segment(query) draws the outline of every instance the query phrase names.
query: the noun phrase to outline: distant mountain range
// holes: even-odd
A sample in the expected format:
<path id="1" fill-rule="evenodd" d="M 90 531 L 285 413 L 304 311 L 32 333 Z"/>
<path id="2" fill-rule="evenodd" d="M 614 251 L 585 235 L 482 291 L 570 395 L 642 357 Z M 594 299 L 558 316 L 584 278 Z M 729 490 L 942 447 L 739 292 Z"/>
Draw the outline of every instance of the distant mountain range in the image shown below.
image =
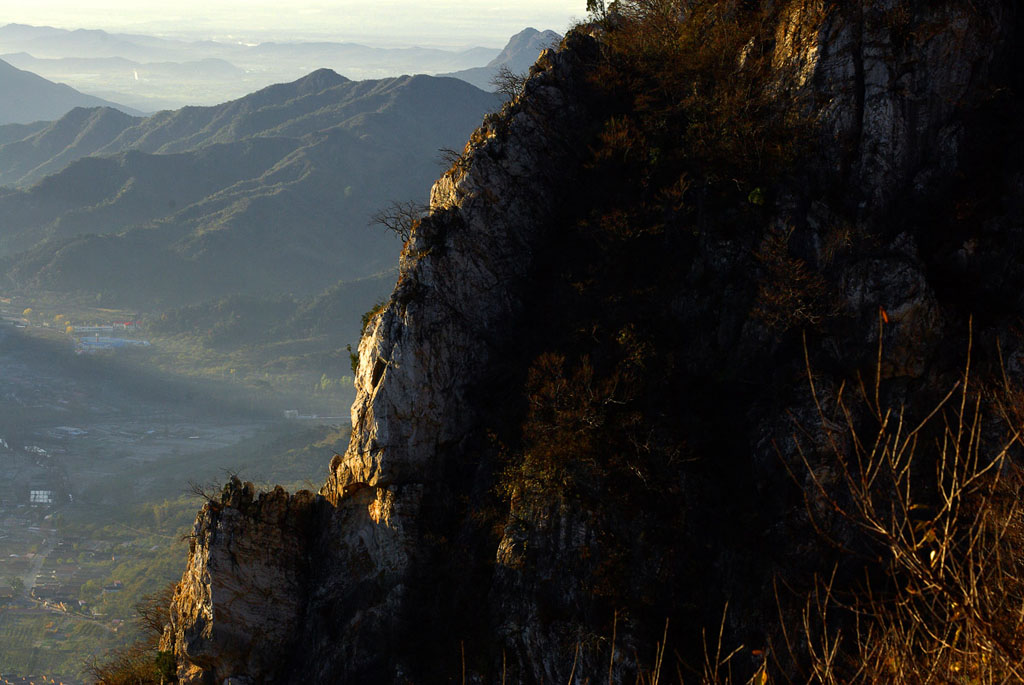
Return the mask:
<path id="1" fill-rule="evenodd" d="M 52 80 L 64 81 L 78 88 L 147 111 L 177 108 L 187 104 L 218 104 L 274 83 L 291 81 L 318 68 L 329 68 L 352 79 L 375 79 L 405 74 L 449 72 L 483 65 L 498 54 L 498 49 L 478 47 L 458 51 L 429 48 L 379 48 L 344 42 L 281 42 L 253 45 L 207 41 L 188 41 L 133 34 L 116 34 L 93 30 L 69 30 L 11 24 L 0 27 L 0 58 Z"/>
<path id="2" fill-rule="evenodd" d="M 67 83 L 79 89 L 145 111 L 177 108 L 187 104 L 218 104 L 274 83 L 291 81 L 318 68 L 329 68 L 352 79 L 373 79 L 418 73 L 455 75 L 489 91 L 492 72 L 506 62 L 515 71 L 525 70 L 534 60 L 545 42 L 557 42 L 557 34 L 545 31 L 537 44 L 522 45 L 537 31 L 530 29 L 513 38 L 505 50 L 477 47 L 464 50 L 446 50 L 419 47 L 401 48 L 379 48 L 344 42 L 281 42 L 252 45 L 206 41 L 187 41 L 133 34 L 115 34 L 93 30 L 71 30 L 10 24 L 0 28 L 0 59 L 49 79 Z"/>
<path id="3" fill-rule="evenodd" d="M 542 32 L 532 28 L 527 28 L 512 37 L 504 49 L 483 67 L 476 67 L 438 75 L 455 77 L 466 81 L 484 90 L 494 90 L 493 80 L 501 68 L 505 67 L 517 74 L 527 71 L 543 50 L 557 46 L 562 37 L 558 33 L 548 30 Z"/>
<path id="4" fill-rule="evenodd" d="M 0 124 L 27 124 L 43 120 L 52 120 L 62 116 L 74 107 L 113 107 L 128 113 L 139 114 L 136 110 L 80 92 L 69 86 L 49 81 L 33 73 L 19 69 L 0 59 L 0 92 L 4 93 L 0 101 Z"/>
<path id="5" fill-rule="evenodd" d="M 76 109 L 47 126 L 0 126 L 0 183 L 15 187 L 0 190 L 0 264 L 13 288 L 98 294 L 102 300 L 140 307 L 175 306 L 236 293 L 311 295 L 336 283 L 368 276 L 394 264 L 398 247 L 391 235 L 367 226 L 373 212 L 393 200 L 418 200 L 437 174 L 438 147 L 460 148 L 485 113 L 497 108 L 498 98 L 457 79 L 420 76 L 356 82 L 328 70 L 319 70 L 291 83 L 275 85 L 215 107 L 189 107 L 139 119 L 110 108 Z"/>
<path id="6" fill-rule="evenodd" d="M 486 112 L 497 109 L 499 98 L 466 83 L 492 90 L 491 79 L 501 65 L 524 72 L 543 49 L 559 41 L 558 33 L 527 29 L 513 37 L 502 52 L 483 48 L 457 52 L 416 48 L 398 50 L 339 43 L 236 45 L 185 42 L 142 36 L 10 25 L 0 28 L 0 51 L 19 66 L 81 73 L 122 73 L 132 82 L 161 79 L 191 87 L 218 89 L 223 82 L 246 83 L 253 64 L 278 64 L 284 71 L 304 62 L 359 61 L 386 70 L 409 64 L 452 69 L 453 79 L 422 76 L 353 81 L 329 69 L 318 69 L 297 80 L 272 85 L 219 105 L 165 110 L 148 117 L 87 95 L 41 122 L 32 116 L 0 127 L 0 282 L 25 293 L 38 290 L 95 295 L 105 303 L 164 310 L 241 295 L 263 299 L 291 295 L 312 309 L 306 319 L 327 320 L 316 311 L 361 311 L 370 292 L 384 292 L 388 279 L 373 275 L 392 267 L 399 245 L 386 231 L 369 227 L 371 214 L 392 201 L 426 201 L 421 192 L 437 177 L 438 148 L 460 148 Z M 0 62 L 0 86 L 8 72 L 63 90 L 74 91 Z M 3 104 L 34 102 L 28 95 Z"/>

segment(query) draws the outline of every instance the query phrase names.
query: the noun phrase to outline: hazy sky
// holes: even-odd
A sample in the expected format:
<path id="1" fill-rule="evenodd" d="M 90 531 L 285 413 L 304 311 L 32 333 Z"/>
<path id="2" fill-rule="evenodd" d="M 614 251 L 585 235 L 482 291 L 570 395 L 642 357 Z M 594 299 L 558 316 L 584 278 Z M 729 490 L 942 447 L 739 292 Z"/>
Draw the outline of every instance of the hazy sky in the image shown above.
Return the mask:
<path id="1" fill-rule="evenodd" d="M 516 2 L 497 2 L 489 0 L 229 0 L 61 0 L 0 0 L 0 25 L 11 22 L 72 28 L 99 28 L 118 31 L 133 30 L 142 32 L 249 40 L 329 39 L 361 41 L 384 45 L 502 46 L 509 36 L 527 26 L 564 32 L 571 20 L 585 16 L 586 0 L 523 0 Z"/>

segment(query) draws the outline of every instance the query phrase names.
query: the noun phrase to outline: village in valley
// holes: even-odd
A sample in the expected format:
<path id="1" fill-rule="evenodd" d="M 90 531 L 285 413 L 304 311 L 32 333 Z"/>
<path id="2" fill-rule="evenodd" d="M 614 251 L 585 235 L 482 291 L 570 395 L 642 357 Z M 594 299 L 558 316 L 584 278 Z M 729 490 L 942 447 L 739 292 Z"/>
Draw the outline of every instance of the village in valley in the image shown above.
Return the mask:
<path id="1" fill-rule="evenodd" d="M 73 496 L 60 455 L 35 445 L 12 445 L 0 437 L 0 642 L 5 650 L 21 646 L 32 658 L 41 651 L 58 652 L 81 639 L 115 638 L 124 620 L 105 613 L 102 600 L 108 593 L 122 592 L 123 582 L 109 578 L 117 555 L 131 554 L 117 540 L 88 539 L 65 534 L 61 530 Z M 0 683 L 47 682 L 38 677 L 4 673 Z M 71 675 L 54 678 L 54 682 L 76 683 Z M 35 670 L 31 661 L 24 665 L 30 674 Z"/>
<path id="2" fill-rule="evenodd" d="M 301 411 L 289 407 L 304 406 L 265 392 L 262 404 L 235 390 L 219 390 L 226 378 L 267 388 L 282 382 L 276 377 L 234 375 L 235 365 L 199 367 L 194 349 L 162 336 L 151 344 L 141 316 L 132 312 L 73 306 L 61 301 L 14 301 L 0 297 L 0 683 L 82 683 L 87 673 L 82 654 L 100 655 L 131 642 L 137 635 L 135 605 L 180 578 L 190 531 L 204 494 L 216 490 L 229 474 L 240 473 L 253 482 L 291 483 L 293 488 L 313 487 L 293 480 L 298 473 L 316 473 L 348 439 L 347 418 L 324 401 Z M 312 375 L 295 383 L 296 395 L 324 379 Z M 168 370 L 158 364 L 179 355 L 190 365 Z"/>
<path id="3" fill-rule="evenodd" d="M 0 298 L 0 318 L 3 322 L 16 328 L 34 327 L 62 332 L 71 339 L 77 353 L 88 353 L 132 347 L 150 347 L 150 341 L 138 338 L 139 326 L 137 315 L 128 321 L 123 319 L 100 323 L 76 324 L 69 321 L 67 315 L 58 313 L 50 319 L 44 317 L 31 307 L 26 307 L 19 313 L 12 312 L 11 298 Z"/>
<path id="4" fill-rule="evenodd" d="M 198 505 L 179 477 L 171 477 L 183 463 L 202 463 L 210 452 L 223 451 L 256 434 L 267 422 L 239 413 L 232 416 L 206 416 L 187 390 L 169 387 L 166 398 L 151 398 L 137 388 L 118 366 L 104 362 L 104 356 L 120 357 L 124 347 L 146 347 L 134 319 L 124 318 L 78 326 L 48 317 L 45 325 L 33 311 L 10 313 L 10 302 L 0 304 L 0 615 L 0 683 L 82 682 L 81 653 L 102 653 L 134 638 L 134 604 L 153 587 L 173 581 L 187 550 L 183 541 Z"/>

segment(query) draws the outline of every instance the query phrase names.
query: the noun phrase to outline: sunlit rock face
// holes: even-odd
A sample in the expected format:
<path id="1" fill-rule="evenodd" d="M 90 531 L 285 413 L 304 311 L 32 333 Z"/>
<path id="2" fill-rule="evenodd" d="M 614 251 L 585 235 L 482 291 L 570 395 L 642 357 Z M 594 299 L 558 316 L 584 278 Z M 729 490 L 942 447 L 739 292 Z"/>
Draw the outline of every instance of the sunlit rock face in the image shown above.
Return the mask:
<path id="1" fill-rule="evenodd" d="M 584 128 L 588 113 L 581 100 L 586 88 L 578 53 L 597 50 L 591 38 L 574 37 L 571 48 L 560 53 L 545 52 L 520 104 L 501 115 L 488 116 L 455 165 L 431 188 L 430 215 L 418 225 L 404 251 L 398 283 L 388 306 L 374 319 L 359 347 L 358 395 L 352 410 L 353 439 L 345 456 L 332 464 L 332 474 L 322 493 L 334 502 L 343 497 L 345 488 L 362 483 L 377 488 L 433 480 L 440 459 L 475 425 L 476 413 L 467 394 L 503 336 L 508 336 L 521 304 L 519 299 L 532 266 L 531 258 L 558 203 L 563 184 L 571 183 L 577 163 L 575 132 Z"/>
<path id="2" fill-rule="evenodd" d="M 386 658 L 402 649 L 384 642 L 413 599 L 403 580 L 428 553 L 422 522 L 426 499 L 452 497 L 436 474 L 478 420 L 469 393 L 499 340 L 510 334 L 535 247 L 558 200 L 560 184 L 571 180 L 577 161 L 572 131 L 582 130 L 587 117 L 580 57 L 598 50 L 592 38 L 580 36 L 565 51 L 543 55 L 521 103 L 486 119 L 456 164 L 431 190 L 431 213 L 417 227 L 403 253 L 400 277 L 389 305 L 373 319 L 359 346 L 358 395 L 352 410 L 353 436 L 346 455 L 335 457 L 321 494 L 333 509 L 321 516 L 305 515 L 321 527 L 301 537 L 279 519 L 287 507 L 275 492 L 268 504 L 251 505 L 252 492 L 229 485 L 220 504 L 208 504 L 197 522 L 189 565 L 176 597 L 165 645 L 181 657 L 183 679 L 252 677 L 259 683 L 286 664 L 315 678 L 343 678 L 402 669 L 400 661 L 387 666 Z M 308 652 L 323 655 L 300 666 L 288 655 L 298 636 Z M 300 494 L 297 507 L 313 511 L 313 501 Z M 274 587 L 274 597 L 261 597 L 267 587 Z"/>
<path id="3" fill-rule="evenodd" d="M 250 486 L 232 482 L 198 517 L 187 569 L 177 592 L 162 647 L 176 653 L 183 682 L 431 682 L 459 673 L 458 648 L 468 626 L 483 626 L 497 647 L 470 669 L 499 674 L 506 659 L 518 682 L 567 682 L 574 671 L 634 682 L 652 631 L 636 617 L 617 623 L 615 658 L 594 626 L 610 621 L 592 615 L 589 583 L 607 526 L 636 541 L 633 584 L 639 589 L 679 585 L 680 607 L 717 595 L 733 597 L 729 628 L 739 634 L 765 628 L 779 617 L 770 588 L 757 573 L 794 568 L 815 571 L 819 550 L 802 542 L 809 533 L 803 510 L 779 494 L 793 486 L 781 463 L 794 461 L 793 421 L 814 422 L 815 401 L 805 389 L 803 352 L 784 351 L 794 383 L 781 400 L 769 390 L 735 410 L 730 437 L 750 446 L 736 481 L 745 483 L 762 557 L 749 559 L 717 522 L 716 508 L 737 498 L 735 485 L 684 474 L 674 486 L 687 518 L 678 538 L 694 546 L 673 550 L 644 538 L 656 515 L 645 512 L 628 522 L 605 522 L 584 508 L 521 494 L 510 501 L 490 548 L 470 554 L 463 500 L 494 489 L 496 467 L 487 455 L 484 410 L 493 395 L 520 390 L 502 387 L 497 358 L 522 322 L 538 254 L 561 217 L 560 201 L 575 185 L 596 111 L 586 67 L 600 57 L 600 39 L 574 31 L 559 50 L 542 53 L 519 100 L 484 121 L 460 157 L 430 191 L 430 214 L 416 226 L 402 254 L 400 276 L 388 304 L 370 322 L 359 345 L 352 439 L 345 455 L 335 455 L 320 494 L 253 493 Z M 894 2 L 829 3 L 801 0 L 781 5 L 773 61 L 780 88 L 804 103 L 820 135 L 815 153 L 783 190 L 769 227 L 793 227 L 804 259 L 829 277 L 847 332 L 810 343 L 840 371 L 871 359 L 880 339 L 887 353 L 879 377 L 927 385 L 946 332 L 963 323 L 933 275 L 935 264 L 967 274 L 989 262 L 975 242 L 936 246 L 925 227 L 913 222 L 914 207 L 957 182 L 968 133 L 963 104 L 982 98 L 1019 30 L 1012 2 L 906 4 Z M 695 329 L 692 360 L 727 358 L 773 364 L 778 342 L 761 328 L 738 325 L 709 336 Z M 686 265 L 710 288 L 726 291 L 737 264 L 759 267 L 724 237 Z M 747 317 L 751 302 L 739 295 L 721 297 L 722 307 L 702 317 L 705 328 Z M 703 312 L 706 291 L 665 292 L 666 312 Z M 833 263 L 837 237 L 848 242 L 870 232 L 872 248 Z M 666 571 L 671 563 L 704 567 L 700 586 L 689 587 Z M 466 621 L 454 622 L 448 604 L 465 595 L 477 603 L 452 609 Z M 827 464 L 810 463 L 823 481 L 835 475 Z M 836 389 L 825 379 L 819 383 L 825 396 Z"/>
<path id="4" fill-rule="evenodd" d="M 253 485 L 233 479 L 218 497 L 210 499 L 198 516 L 190 543 L 189 563 L 173 598 L 171 623 L 162 640 L 164 650 L 176 649 L 184 658 L 186 666 L 181 675 L 184 682 L 202 682 L 203 672 L 242 682 L 252 674 L 268 675 L 280 673 L 280 651 L 294 643 L 307 594 L 308 554 L 317 513 L 323 502 L 309 491 L 290 495 L 279 488 L 256 496 Z"/>

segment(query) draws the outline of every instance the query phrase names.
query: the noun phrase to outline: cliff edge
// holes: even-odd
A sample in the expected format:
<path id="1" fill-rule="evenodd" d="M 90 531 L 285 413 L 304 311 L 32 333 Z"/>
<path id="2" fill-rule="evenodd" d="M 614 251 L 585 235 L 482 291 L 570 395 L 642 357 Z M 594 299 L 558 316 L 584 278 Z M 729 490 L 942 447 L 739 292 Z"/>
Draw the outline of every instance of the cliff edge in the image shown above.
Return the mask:
<path id="1" fill-rule="evenodd" d="M 1014 257 L 1024 246 L 1024 168 L 1020 161 L 1020 9 L 1011 1 L 917 3 L 792 1 L 771 3 L 687 3 L 688 11 L 646 15 L 644 3 L 626 3 L 539 56 L 519 97 L 484 122 L 430 194 L 430 213 L 411 230 L 392 298 L 370 321 L 360 345 L 350 448 L 332 460 L 320 493 L 263 493 L 235 480 L 200 512 L 161 647 L 177 657 L 179 682 L 437 682 L 463 676 L 473 682 L 565 682 L 583 675 L 627 682 L 661 667 L 667 644 L 680 667 L 701 663 L 701 630 L 722 630 L 737 678 L 801 670 L 807 645 L 781 650 L 788 620 L 797 619 L 822 574 L 852 589 L 868 565 L 862 526 L 814 512 L 851 494 L 824 414 L 839 407 L 846 381 L 875 379 L 874 401 L 924 417 L 961 374 L 970 334 L 980 375 L 1010 386 L 1024 373 L 1024 339 L 1016 332 L 1024 270 Z M 847 412 L 854 435 L 872 413 Z"/>

